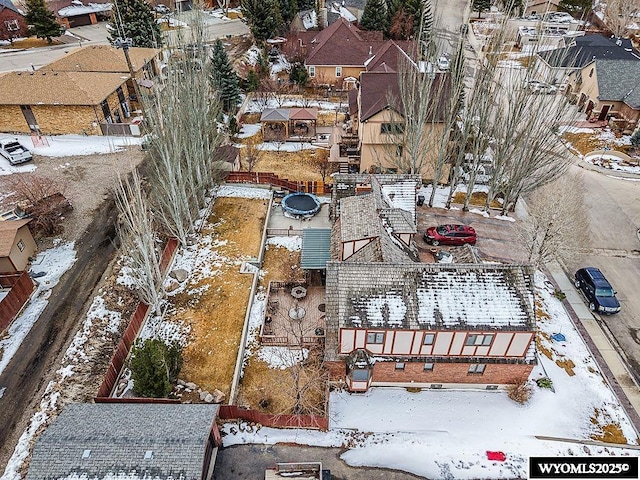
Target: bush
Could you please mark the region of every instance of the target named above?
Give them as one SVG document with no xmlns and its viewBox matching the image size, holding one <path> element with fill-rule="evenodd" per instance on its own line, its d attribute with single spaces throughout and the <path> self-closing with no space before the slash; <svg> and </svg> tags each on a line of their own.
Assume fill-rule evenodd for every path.
<svg viewBox="0 0 640 480">
<path fill-rule="evenodd" d="M 560 290 L 556 288 L 553 294 L 557 299 L 561 301 L 565 299 L 566 298 L 566 294 Z"/>
<path fill-rule="evenodd" d="M 637 128 L 631 137 L 631 145 L 636 148 L 640 148 L 640 128 Z"/>
<path fill-rule="evenodd" d="M 553 385 L 552 380 L 547 377 L 543 377 L 536 380 L 536 382 L 537 386 L 541 388 L 552 389 Z"/>
<path fill-rule="evenodd" d="M 507 394 L 510 399 L 520 404 L 526 404 L 531 397 L 532 393 L 531 386 L 527 379 L 521 379 L 516 381 L 512 384 L 507 387 Z"/>
<path fill-rule="evenodd" d="M 176 381 L 182 365 L 182 348 L 176 341 L 169 345 L 158 339 L 147 339 L 141 342 L 137 341 L 132 350 L 130 366 L 134 383 L 134 392 L 138 395 L 145 397 L 156 398 L 166 397 L 171 392 L 172 386 Z"/>
</svg>

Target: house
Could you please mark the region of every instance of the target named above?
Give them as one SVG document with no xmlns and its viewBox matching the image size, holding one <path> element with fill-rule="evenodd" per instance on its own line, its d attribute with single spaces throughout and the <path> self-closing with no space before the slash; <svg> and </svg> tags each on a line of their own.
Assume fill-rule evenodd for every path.
<svg viewBox="0 0 640 480">
<path fill-rule="evenodd" d="M 140 134 L 134 113 L 140 108 L 133 82 L 150 87 L 159 70 L 157 63 L 158 50 L 145 48 L 130 48 L 129 52 L 135 79 L 132 79 L 123 52 L 108 45 L 82 47 L 37 71 L 19 72 L 10 72 L 0 77 L 0 132 L 59 134 L 71 133 L 92 135 L 109 134 Z"/>
<path fill-rule="evenodd" d="M 496 389 L 528 377 L 535 363 L 535 311 L 533 303 L 533 269 L 527 265 L 418 263 L 413 244 L 416 194 L 421 177 L 408 175 L 335 175 L 332 202 L 332 216 L 335 220 L 332 231 L 331 260 L 326 267 L 325 361 L 333 381 L 342 382 L 352 391 L 364 391 L 373 386 L 393 386 L 429 388 L 464 387 Z"/>
<path fill-rule="evenodd" d="M 526 0 L 523 12 L 523 16 L 536 15 L 544 15 L 545 13 L 557 11 L 560 0 Z"/>
<path fill-rule="evenodd" d="M 0 221 L 0 274 L 21 272 L 27 269 L 29 262 L 29 258 L 34 256 L 37 249 L 37 247 L 27 224 L 31 221 L 30 217 L 25 219 Z"/>
<path fill-rule="evenodd" d="M 49 9 L 53 11 L 61 24 L 68 28 L 72 28 L 80 26 L 97 24 L 98 22 L 107 20 L 111 17 L 112 3 L 104 0 L 96 0 L 92 2 L 84 2 L 80 0 L 53 0 L 46 3 Z"/>
<path fill-rule="evenodd" d="M 241 167 L 240 160 L 240 149 L 232 145 L 221 145 L 214 150 L 214 159 L 220 163 L 221 170 L 226 171 L 239 171 Z"/>
<path fill-rule="evenodd" d="M 61 413 L 39 438 L 34 448 L 26 478 L 30 480 L 73 478 L 153 478 L 159 480 L 179 479 L 188 480 L 211 480 L 220 438 L 216 424 L 219 405 L 199 404 L 108 403 L 76 403 L 67 405 Z"/>
<path fill-rule="evenodd" d="M 0 0 L 0 40 L 12 40 L 14 39 L 28 36 L 28 27 L 23 13 L 13 4 L 12 0 Z"/>
<path fill-rule="evenodd" d="M 570 75 L 570 92 L 577 100 L 578 109 L 586 114 L 588 119 L 600 121 L 609 120 L 612 125 L 628 133 L 637 128 L 640 117 L 640 60 L 619 60 L 597 59 L 584 66 L 581 70 Z"/>
<path fill-rule="evenodd" d="M 596 59 L 639 61 L 640 56 L 628 39 L 613 39 L 596 33 L 572 38 L 567 46 L 537 53 L 535 68 L 537 76 L 550 83 L 557 84 L 567 83 L 569 74 L 576 72 Z"/>
</svg>

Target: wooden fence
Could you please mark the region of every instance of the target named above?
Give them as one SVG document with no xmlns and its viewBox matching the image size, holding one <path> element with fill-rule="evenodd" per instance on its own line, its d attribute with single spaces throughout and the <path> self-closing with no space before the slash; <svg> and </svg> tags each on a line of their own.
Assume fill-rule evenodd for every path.
<svg viewBox="0 0 640 480">
<path fill-rule="evenodd" d="M 224 420 L 241 419 L 250 422 L 259 423 L 262 425 L 277 428 L 303 428 L 324 430 L 328 430 L 329 426 L 329 422 L 328 417 L 324 416 L 308 415 L 283 415 L 267 414 L 254 410 L 242 408 L 234 405 L 220 405 L 219 418 Z"/>
<path fill-rule="evenodd" d="M 0 332 L 4 331 L 9 325 L 28 300 L 35 288 L 35 286 L 27 271 L 24 271 L 20 274 L 9 274 L 0 276 L 0 284 L 4 288 L 12 288 L 0 302 Z"/>
<path fill-rule="evenodd" d="M 332 185 L 319 181 L 291 181 L 287 179 L 281 179 L 275 173 L 255 172 L 230 172 L 225 181 L 229 183 L 249 183 L 266 184 L 293 192 L 303 192 L 321 195 L 330 194 L 332 190 Z"/>
<path fill-rule="evenodd" d="M 131 317 L 123 335 L 112 357 L 107 371 L 97 394 L 98 398 L 110 396 L 119 378 L 122 369 L 130 352 L 131 348 L 137 336 L 149 310 L 149 306 L 142 302 L 139 302 L 138 306 Z M 174 253 L 178 245 L 178 241 L 174 238 L 170 238 L 166 245 L 161 257 L 160 262 L 161 271 L 165 274 L 166 270 L 169 266 Z"/>
</svg>

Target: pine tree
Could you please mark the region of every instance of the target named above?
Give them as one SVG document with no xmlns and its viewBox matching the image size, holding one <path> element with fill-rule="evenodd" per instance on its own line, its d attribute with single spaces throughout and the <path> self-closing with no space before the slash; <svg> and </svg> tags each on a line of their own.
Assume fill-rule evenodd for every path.
<svg viewBox="0 0 640 480">
<path fill-rule="evenodd" d="M 299 10 L 297 0 L 278 0 L 279 8 L 282 20 L 286 26 L 289 26 L 292 21 L 295 17 Z"/>
<path fill-rule="evenodd" d="M 257 91 L 258 87 L 259 87 L 260 81 L 258 74 L 255 69 L 250 69 L 247 75 L 247 85 L 246 87 L 248 92 L 253 92 Z"/>
<path fill-rule="evenodd" d="M 44 0 L 27 0 L 26 5 L 27 12 L 25 18 L 28 24 L 32 26 L 31 32 L 39 38 L 46 39 L 48 43 L 52 43 L 52 38 L 62 35 L 64 29 L 56 22 L 54 13 L 50 10 L 47 7 Z"/>
<path fill-rule="evenodd" d="M 235 72 L 234 72 L 221 40 L 217 39 L 214 45 L 212 56 L 211 73 L 211 79 L 213 88 L 218 91 L 222 105 L 223 111 L 227 113 L 234 112 L 240 98 L 239 78 Z"/>
<path fill-rule="evenodd" d="M 132 350 L 131 365 L 132 376 L 134 383 L 134 393 L 145 397 L 158 398 L 165 397 L 171 392 L 172 384 L 177 380 L 179 372 L 182 366 L 182 350 L 179 344 L 175 343 L 168 345 L 158 339 L 147 339 L 135 344 Z"/>
<path fill-rule="evenodd" d="M 491 5 L 491 0 L 473 0 L 472 4 L 472 8 L 473 10 L 478 12 L 478 18 L 480 18 L 482 13 L 485 11 L 489 10 L 489 9 Z"/>
<path fill-rule="evenodd" d="M 241 0 L 240 3 L 244 13 L 248 20 L 252 34 L 257 41 L 262 41 L 274 37 L 279 33 L 283 26 L 278 0 Z"/>
<path fill-rule="evenodd" d="M 387 6 L 385 0 L 367 0 L 360 22 L 361 26 L 364 30 L 387 32 L 389 25 L 389 19 L 387 16 Z"/>
<path fill-rule="evenodd" d="M 162 43 L 160 29 L 148 4 L 143 0 L 115 0 L 113 8 L 112 18 L 110 24 L 113 33 L 109 40 L 113 43 L 115 39 L 119 37 L 133 39 L 133 47 L 141 47 L 152 48 L 160 46 Z"/>
</svg>

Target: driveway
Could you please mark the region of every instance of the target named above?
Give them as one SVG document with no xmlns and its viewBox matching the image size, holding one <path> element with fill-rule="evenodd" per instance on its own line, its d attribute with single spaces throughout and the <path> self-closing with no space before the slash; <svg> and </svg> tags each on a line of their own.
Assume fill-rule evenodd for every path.
<svg viewBox="0 0 640 480">
<path fill-rule="evenodd" d="M 380 468 L 360 467 L 356 468 L 348 466 L 339 457 L 345 450 L 334 448 L 313 447 L 296 445 L 276 445 L 250 444 L 248 445 L 240 445 L 219 449 L 215 466 L 215 480 L 252 480 L 264 478 L 265 468 L 274 467 L 277 462 L 321 462 L 323 469 L 331 470 L 332 480 L 412 480 L 424 478 L 403 472 Z"/>
<path fill-rule="evenodd" d="M 424 207 L 417 207 L 418 227 L 418 233 L 416 240 L 419 250 L 428 250 L 433 248 L 423 240 L 423 234 L 428 227 L 449 223 L 470 225 L 475 228 L 478 236 L 476 247 L 478 253 L 483 259 L 505 262 L 526 262 L 526 256 L 520 240 L 515 222 L 493 218 L 487 218 L 476 213 L 464 212 L 460 210 L 449 210 Z M 447 247 L 454 252 L 464 247 Z M 492 215 L 497 214 L 493 210 Z"/>
</svg>

